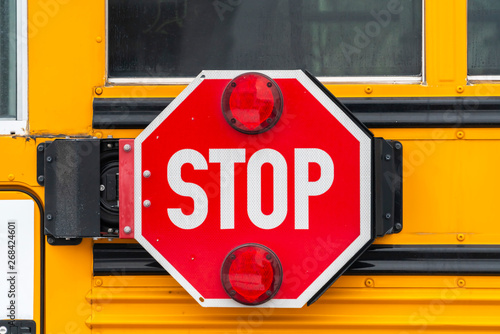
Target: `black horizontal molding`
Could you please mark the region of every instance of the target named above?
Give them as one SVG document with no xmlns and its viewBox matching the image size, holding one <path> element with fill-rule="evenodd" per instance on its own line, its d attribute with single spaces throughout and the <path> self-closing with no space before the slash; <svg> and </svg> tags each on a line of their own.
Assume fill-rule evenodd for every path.
<svg viewBox="0 0 500 334">
<path fill-rule="evenodd" d="M 373 245 L 346 271 L 345 275 L 460 275 L 475 276 L 500 275 L 500 245 L 469 245 L 465 246 L 445 245 Z M 142 246 L 135 244 L 95 244 L 93 249 L 94 257 L 94 275 L 98 276 L 121 275 L 169 275 Z"/>
<path fill-rule="evenodd" d="M 360 121 L 370 128 L 410 128 L 443 127 L 500 127 L 500 97 L 438 97 L 436 98 L 345 98 L 339 99 Z M 144 129 L 174 98 L 95 98 L 93 102 L 93 127 L 97 129 Z"/>
</svg>

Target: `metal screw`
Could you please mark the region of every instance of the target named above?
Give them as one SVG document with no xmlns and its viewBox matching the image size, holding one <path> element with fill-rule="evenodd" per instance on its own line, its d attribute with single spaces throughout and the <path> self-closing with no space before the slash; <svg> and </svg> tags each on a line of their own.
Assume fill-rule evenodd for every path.
<svg viewBox="0 0 500 334">
<path fill-rule="evenodd" d="M 402 224 L 400 223 L 396 223 L 395 226 L 396 231 L 397 230 L 401 230 L 402 228 Z"/>
<path fill-rule="evenodd" d="M 51 237 L 50 236 L 47 240 L 49 244 L 53 244 L 55 241 L 55 239 Z"/>
<path fill-rule="evenodd" d="M 234 83 L 231 83 L 231 87 L 236 87 L 236 83 L 232 82 Z"/>
<path fill-rule="evenodd" d="M 268 82 L 267 85 L 267 87 L 272 87 L 272 83 L 270 82 Z"/>
<path fill-rule="evenodd" d="M 41 145 L 38 145 L 37 150 L 41 152 L 42 150 L 43 152 L 44 148 L 43 144 L 39 144 Z"/>
<path fill-rule="evenodd" d="M 108 143 L 107 146 L 108 148 L 112 148 L 114 146 L 110 143 Z M 109 139 L 109 136 L 108 137 Z"/>
<path fill-rule="evenodd" d="M 44 176 L 43 175 L 39 175 L 41 176 L 37 176 L 39 177 L 37 178 L 38 182 L 44 182 Z"/>
<path fill-rule="evenodd" d="M 271 260 L 272 258 L 273 257 L 269 254 L 267 254 L 266 257 L 267 260 Z"/>
<path fill-rule="evenodd" d="M 51 161 L 52 163 L 52 159 L 53 160 L 51 156 L 48 156 L 46 159 L 46 161 L 50 163 Z"/>
<path fill-rule="evenodd" d="M 143 173 L 143 175 L 145 178 L 149 178 L 151 176 L 151 172 L 149 170 L 145 170 Z"/>
<path fill-rule="evenodd" d="M 125 226 L 124 229 L 124 233 L 126 234 L 130 234 L 131 232 L 132 231 L 130 226 Z"/>
<path fill-rule="evenodd" d="M 131 151 L 131 145 L 129 144 L 125 144 L 123 148 L 124 148 L 124 151 L 129 152 Z"/>
<path fill-rule="evenodd" d="M 385 160 L 388 161 L 391 159 L 391 155 L 387 154 L 385 156 Z"/>
<path fill-rule="evenodd" d="M 402 147 L 401 142 L 400 144 L 399 142 L 395 144 L 395 148 L 397 149 L 401 149 Z"/>
<path fill-rule="evenodd" d="M 113 233 L 113 228 L 108 228 L 107 232 L 109 233 Z"/>
<path fill-rule="evenodd" d="M 101 183 L 100 187 L 100 191 L 103 192 L 105 189 L 105 185 L 102 185 Z"/>
<path fill-rule="evenodd" d="M 233 117 L 231 120 L 231 124 L 232 122 L 233 124 L 237 122 L 236 121 Z"/>
<path fill-rule="evenodd" d="M 230 257 L 231 260 L 234 260 L 235 259 L 235 255 L 233 254 L 231 254 Z"/>
<path fill-rule="evenodd" d="M 143 203 L 144 207 L 150 207 L 151 206 L 151 202 L 149 200 L 145 200 Z"/>
<path fill-rule="evenodd" d="M 52 220 L 53 218 L 54 217 L 50 214 L 47 214 L 46 216 L 47 220 Z"/>
<path fill-rule="evenodd" d="M 391 214 L 390 213 L 386 213 L 385 216 L 386 219 L 390 219 L 391 218 Z"/>
</svg>

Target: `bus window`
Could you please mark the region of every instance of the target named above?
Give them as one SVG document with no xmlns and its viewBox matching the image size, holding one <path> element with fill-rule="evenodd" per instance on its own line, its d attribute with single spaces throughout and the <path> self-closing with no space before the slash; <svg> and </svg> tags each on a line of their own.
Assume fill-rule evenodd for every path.
<svg viewBox="0 0 500 334">
<path fill-rule="evenodd" d="M 16 0 L 0 1 L 0 118 L 16 119 L 16 89 L 17 85 L 16 56 Z"/>
<path fill-rule="evenodd" d="M 345 77 L 411 77 L 419 81 L 422 75 L 422 0 L 281 0 L 277 1 L 261 0 L 244 1 L 240 0 L 154 0 L 146 1 L 124 0 L 108 0 L 108 80 L 117 82 L 124 78 L 187 78 L 196 76 L 203 69 L 214 70 L 258 69 L 262 70 L 305 69 L 322 78 Z"/>
<path fill-rule="evenodd" d="M 500 79 L 500 20 L 499 22 L 500 12 L 500 2 L 491 0 L 468 0 L 468 40 L 467 44 L 468 50 L 468 73 L 469 77 L 480 76 L 475 79 L 488 79 L 488 76 L 499 76 L 497 79 Z"/>
</svg>

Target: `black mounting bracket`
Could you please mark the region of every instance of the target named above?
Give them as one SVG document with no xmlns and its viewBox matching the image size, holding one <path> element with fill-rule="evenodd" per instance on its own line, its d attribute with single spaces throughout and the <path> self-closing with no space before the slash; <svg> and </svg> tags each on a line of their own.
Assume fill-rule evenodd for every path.
<svg viewBox="0 0 500 334">
<path fill-rule="evenodd" d="M 403 227 L 402 216 L 402 159 L 403 147 L 400 142 L 381 138 L 374 138 L 374 150 L 375 188 L 375 208 L 375 233 L 376 237 L 381 237 L 387 234 L 400 233 Z"/>
<path fill-rule="evenodd" d="M 0 329 L 2 329 L 2 333 L 9 334 L 36 334 L 36 325 L 35 321 L 31 320 L 0 320 Z"/>
<path fill-rule="evenodd" d="M 51 142 L 45 142 L 37 145 L 37 181 L 40 185 L 45 187 L 45 206 L 44 229 L 49 244 L 54 246 L 79 244 L 84 237 L 117 237 L 118 215 L 118 139 L 57 139 Z"/>
</svg>

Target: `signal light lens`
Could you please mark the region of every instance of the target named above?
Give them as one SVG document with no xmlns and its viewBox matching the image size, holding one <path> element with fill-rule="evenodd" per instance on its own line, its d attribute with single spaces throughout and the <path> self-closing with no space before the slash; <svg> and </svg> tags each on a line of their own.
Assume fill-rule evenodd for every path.
<svg viewBox="0 0 500 334">
<path fill-rule="evenodd" d="M 276 254 L 266 247 L 258 244 L 246 244 L 233 249 L 226 257 L 222 265 L 221 274 L 222 284 L 227 294 L 233 299 L 241 304 L 250 305 L 259 305 L 273 298 L 278 291 L 282 281 L 282 269 L 281 264 Z"/>
<path fill-rule="evenodd" d="M 241 75 L 233 79 L 226 87 L 222 96 L 222 109 L 224 116 L 229 124 L 235 129 L 246 134 L 255 134 L 264 132 L 272 128 L 280 118 L 283 107 L 283 100 L 281 92 L 277 84 L 271 78 L 259 73 L 250 72 Z"/>
</svg>

